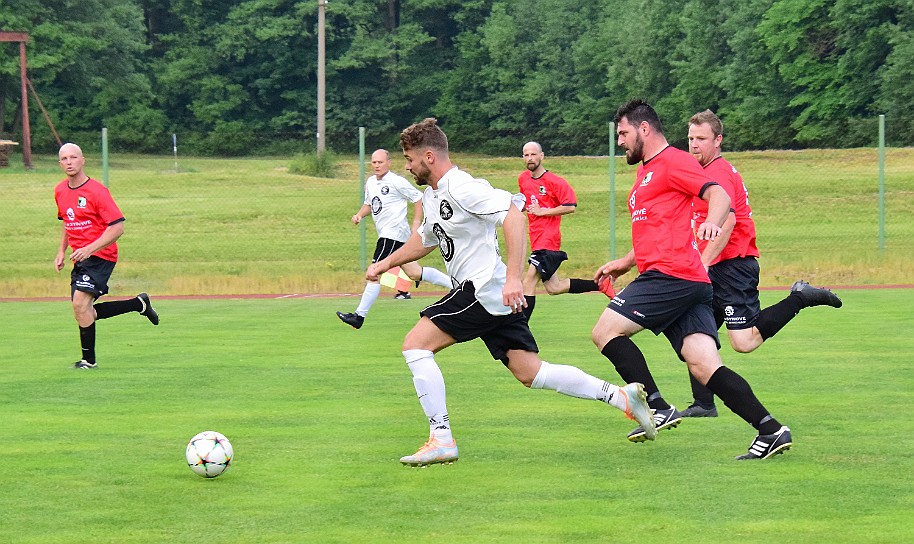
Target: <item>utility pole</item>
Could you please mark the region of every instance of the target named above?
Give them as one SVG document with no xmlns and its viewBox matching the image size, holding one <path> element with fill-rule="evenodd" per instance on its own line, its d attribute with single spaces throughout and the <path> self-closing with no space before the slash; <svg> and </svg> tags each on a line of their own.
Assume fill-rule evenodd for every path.
<svg viewBox="0 0 914 544">
<path fill-rule="evenodd" d="M 20 51 L 21 104 L 22 132 L 23 145 L 22 150 L 24 167 L 32 170 L 30 125 L 29 116 L 27 86 L 28 82 L 27 71 L 26 43 L 30 37 L 26 32 L 0 32 L 0 42 L 18 42 Z"/>
<path fill-rule="evenodd" d="M 327 0 L 318 0 L 318 47 L 317 102 L 317 152 L 320 156 L 325 150 L 326 146 L 326 141 L 325 97 L 325 12 Z"/>
</svg>

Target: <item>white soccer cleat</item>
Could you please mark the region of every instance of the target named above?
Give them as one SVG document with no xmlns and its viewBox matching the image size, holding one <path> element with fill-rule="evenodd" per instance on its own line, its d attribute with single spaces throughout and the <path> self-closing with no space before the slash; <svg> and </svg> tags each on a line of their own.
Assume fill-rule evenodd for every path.
<svg viewBox="0 0 914 544">
<path fill-rule="evenodd" d="M 657 432 L 654 420 L 651 410 L 647 403 L 647 397 L 642 384 L 635 382 L 626 385 L 619 390 L 624 394 L 626 401 L 624 412 L 627 417 L 638 422 L 642 430 L 644 439 L 651 440 L 655 439 Z"/>
<path fill-rule="evenodd" d="M 451 464 L 458 460 L 458 450 L 455 439 L 448 443 L 440 442 L 436 437 L 430 437 L 428 441 L 415 453 L 412 455 L 401 457 L 400 462 L 405 465 L 417 467 L 424 467 L 433 464 Z"/>
</svg>

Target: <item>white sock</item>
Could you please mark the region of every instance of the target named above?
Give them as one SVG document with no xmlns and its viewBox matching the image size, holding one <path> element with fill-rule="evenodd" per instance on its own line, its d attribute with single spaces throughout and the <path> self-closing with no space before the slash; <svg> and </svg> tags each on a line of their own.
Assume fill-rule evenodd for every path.
<svg viewBox="0 0 914 544">
<path fill-rule="evenodd" d="M 445 383 L 441 372 L 431 351 L 414 349 L 402 352 L 407 363 L 413 375 L 413 382 L 422 408 L 429 422 L 430 435 L 435 437 L 444 442 L 449 442 L 453 440 L 446 405 Z"/>
<path fill-rule="evenodd" d="M 421 280 L 440 286 L 445 287 L 449 289 L 453 287 L 451 279 L 448 275 L 432 267 L 423 267 L 422 269 Z"/>
<path fill-rule="evenodd" d="M 567 365 L 551 364 L 543 360 L 541 367 L 530 388 L 553 390 L 566 395 L 579 398 L 602 401 L 617 407 L 614 401 L 614 396 L 616 401 L 621 400 L 624 406 L 624 399 L 618 399 L 619 395 L 615 395 L 619 388 L 614 385 L 588 374 L 576 367 Z"/>
<path fill-rule="evenodd" d="M 381 289 L 380 283 L 372 283 L 367 283 L 360 301 L 359 305 L 356 310 L 355 313 L 363 317 L 365 317 L 378 297 Z"/>
</svg>

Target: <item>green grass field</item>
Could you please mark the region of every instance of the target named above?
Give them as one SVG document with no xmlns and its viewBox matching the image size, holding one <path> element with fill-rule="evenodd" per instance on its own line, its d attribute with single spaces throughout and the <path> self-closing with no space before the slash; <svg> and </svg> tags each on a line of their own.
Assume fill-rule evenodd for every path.
<svg viewBox="0 0 914 544">
<path fill-rule="evenodd" d="M 361 292 L 362 252 L 360 230 L 348 221 L 361 204 L 358 158 L 344 155 L 336 179 L 317 179 L 288 173 L 291 158 L 181 158 L 177 173 L 170 157 L 116 154 L 111 157 L 110 174 L 112 191 L 127 219 L 126 232 L 120 242 L 121 260 L 112 280 L 112 293 L 131 294 L 144 290 L 154 294 L 347 293 Z M 879 250 L 878 170 L 876 149 L 773 151 L 726 154 L 742 173 L 747 184 L 758 230 L 762 286 L 789 286 L 798 278 L 824 285 L 883 285 L 911 283 L 914 259 L 914 149 L 888 149 L 885 178 L 885 250 Z M 0 297 L 66 296 L 68 282 L 51 267 L 61 235 L 53 200 L 53 186 L 63 177 L 54 157 L 36 157 L 36 169 L 26 172 L 18 164 L 0 170 L 4 198 L 0 200 L 0 213 L 5 225 L 0 250 L 7 273 L 0 277 Z M 587 277 L 610 258 L 611 246 L 619 256 L 630 249 L 630 221 L 625 203 L 635 170 L 617 158 L 614 221 L 610 221 L 609 161 L 607 157 L 548 157 L 546 166 L 569 179 L 578 194 L 579 211 L 563 220 L 563 247 L 571 257 L 561 268 L 569 277 Z M 517 175 L 524 167 L 521 158 L 454 155 L 457 165 L 499 187 L 516 192 Z M 87 173 L 101 178 L 101 168 L 98 156 L 87 157 Z M 365 244 L 369 260 L 374 248 L 375 230 L 369 222 Z M 425 258 L 428 265 L 442 266 L 437 253 Z M 403 172 L 403 159 L 395 158 L 393 170 Z"/>
<path fill-rule="evenodd" d="M 688 420 L 653 443 L 631 444 L 624 438 L 634 425 L 608 406 L 521 387 L 478 341 L 449 348 L 437 357 L 447 381 L 451 419 L 462 457 L 455 465 L 414 469 L 401 466 L 397 458 L 414 451 L 427 436 L 427 427 L 400 352 L 400 341 L 429 297 L 395 302 L 386 289 L 359 332 L 339 324 L 333 310 L 350 310 L 357 302 L 354 297 L 211 300 L 159 299 L 160 327 L 132 314 L 98 324 L 99 369 L 85 372 L 68 369 L 78 352 L 78 334 L 67 302 L 0 303 L 0 330 L 5 331 L 0 360 L 0 513 L 0 543 L 160 543 L 419 542 L 428 540 L 459 543 L 625 541 L 651 543 L 912 542 L 914 427 L 905 409 L 914 402 L 914 313 L 914 289 L 841 290 L 844 308 L 808 308 L 766 345 L 748 356 L 722 349 L 725 361 L 746 377 L 768 408 L 794 431 L 794 449 L 769 461 L 736 462 L 755 432 L 726 409 L 718 419 Z M 545 360 L 573 364 L 616 383 L 615 372 L 590 343 L 590 329 L 607 301 L 601 294 L 540 298 L 532 324 Z M 182 453 L 189 437 L 208 428 L 227 434 L 236 449 L 235 466 L 216 480 L 200 479 L 186 467 Z M 683 407 L 690 400 L 686 372 L 663 339 L 646 332 L 636 336 L 667 399 Z M 783 297 L 784 291 L 763 291 L 765 306 Z"/>
</svg>

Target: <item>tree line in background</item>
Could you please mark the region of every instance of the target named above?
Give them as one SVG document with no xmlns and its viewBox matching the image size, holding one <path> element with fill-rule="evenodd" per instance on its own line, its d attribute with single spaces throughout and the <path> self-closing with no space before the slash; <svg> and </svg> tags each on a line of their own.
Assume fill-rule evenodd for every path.
<svg viewBox="0 0 914 544">
<path fill-rule="evenodd" d="M 724 118 L 729 149 L 874 146 L 878 114 L 886 114 L 891 145 L 914 145 L 914 0 L 468 0 L 331 0 L 326 7 L 328 148 L 348 152 L 354 149 L 359 125 L 367 128 L 368 147 L 395 147 L 400 129 L 426 116 L 438 117 L 459 152 L 518 153 L 524 140 L 544 141 L 549 154 L 605 154 L 610 120 L 619 104 L 636 95 L 652 102 L 668 125 L 671 141 L 683 145 L 687 118 L 708 107 Z M 177 133 L 186 152 L 223 155 L 313 150 L 317 111 L 317 0 L 0 0 L 0 30 L 28 32 L 29 77 L 63 140 L 96 139 L 102 125 L 112 134 L 112 148 L 124 151 L 160 152 L 171 149 L 171 133 Z M 0 43 L 0 135 L 17 136 L 20 131 L 19 57 L 16 43 Z M 52 135 L 30 100 L 34 148 L 42 152 L 56 149 Z"/>
</svg>

